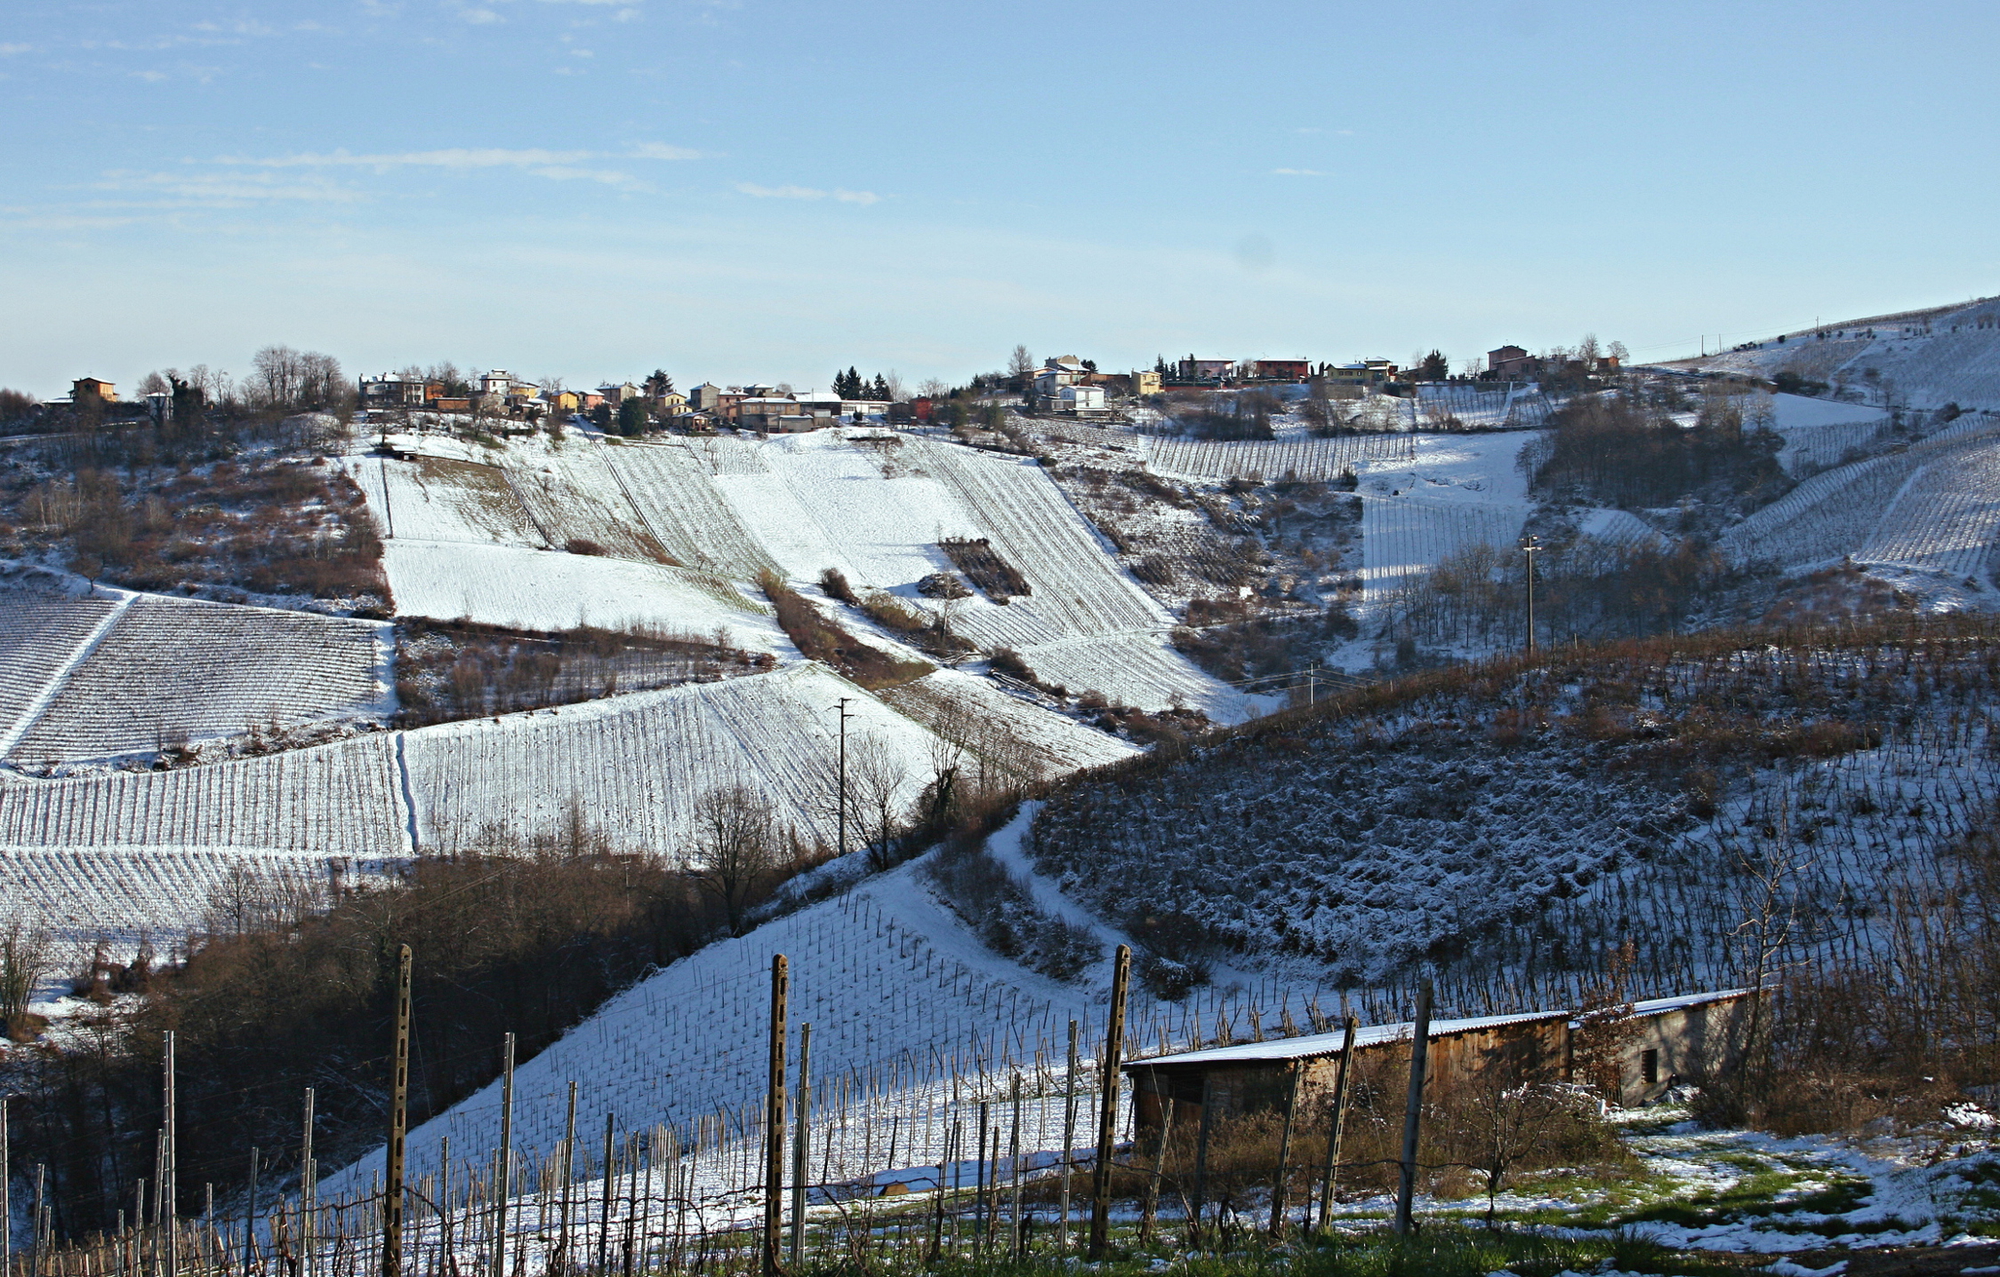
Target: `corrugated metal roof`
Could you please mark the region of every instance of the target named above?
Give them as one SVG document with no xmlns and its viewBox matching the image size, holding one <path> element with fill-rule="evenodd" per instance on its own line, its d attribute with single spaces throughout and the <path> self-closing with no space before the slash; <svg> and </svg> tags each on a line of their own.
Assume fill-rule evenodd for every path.
<svg viewBox="0 0 2000 1277">
<path fill-rule="evenodd" d="M 1219 1064 L 1302 1059 L 1336 1054 L 1344 1048 L 1345 1031 L 1330 1032 L 1204 1049 L 1129 1061 L 1124 1068 Z M 1432 1020 L 1428 1036 L 1432 1039 L 1517 1024 L 1572 1018 L 1578 1012 L 1568 1009 L 1471 1018 Z M 1749 989 L 1733 989 L 1634 1002 L 1632 1015 L 1654 1015 L 1745 995 Z M 1358 1028 L 1355 1041 L 1356 1049 L 1410 1039 L 1414 1034 L 1414 1021 Z"/>
</svg>

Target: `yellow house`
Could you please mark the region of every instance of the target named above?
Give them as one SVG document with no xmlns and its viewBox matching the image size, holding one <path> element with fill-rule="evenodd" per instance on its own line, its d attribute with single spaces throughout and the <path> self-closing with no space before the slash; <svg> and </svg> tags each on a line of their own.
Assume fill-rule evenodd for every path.
<svg viewBox="0 0 2000 1277">
<path fill-rule="evenodd" d="M 662 395 L 655 401 L 664 415 L 677 416 L 687 412 L 688 397 L 676 391 Z"/>
<path fill-rule="evenodd" d="M 578 411 L 581 405 L 581 398 L 577 392 L 566 390 L 555 392 L 552 398 L 556 410 L 566 414 Z"/>
<path fill-rule="evenodd" d="M 107 402 L 117 402 L 113 384 L 89 376 L 72 382 L 72 403 L 81 403 L 89 399 L 95 399 Z"/>
<path fill-rule="evenodd" d="M 1131 392 L 1136 398 L 1160 393 L 1162 388 L 1161 383 L 1161 374 L 1154 370 L 1134 370 L 1131 379 Z"/>
</svg>

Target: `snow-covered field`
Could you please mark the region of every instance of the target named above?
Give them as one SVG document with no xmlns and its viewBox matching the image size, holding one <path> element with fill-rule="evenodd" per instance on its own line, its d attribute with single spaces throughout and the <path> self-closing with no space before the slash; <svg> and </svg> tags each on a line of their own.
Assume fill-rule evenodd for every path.
<svg viewBox="0 0 2000 1277">
<path fill-rule="evenodd" d="M 1889 564 L 1961 578 L 1983 574 L 2000 526 L 1991 511 L 2000 447 L 2000 417 L 1970 413 L 1935 434 L 1900 451 L 1837 467 L 1806 480 L 1783 498 L 1749 516 L 1722 536 L 1721 548 L 1739 563 L 1765 562 L 1796 571 L 1850 558 L 1863 562 Z"/>
<path fill-rule="evenodd" d="M 1887 410 L 1861 405 L 1780 393 L 1771 396 L 1773 427 L 1786 441 L 1777 459 L 1789 474 L 1804 477 L 1841 463 L 1851 451 L 1866 449 L 1877 442 L 1891 418 Z"/>
<path fill-rule="evenodd" d="M 638 625 L 664 627 L 708 640 L 720 629 L 732 646 L 759 652 L 781 651 L 788 647 L 767 606 L 723 579 L 655 563 L 509 547 L 396 540 L 384 542 L 384 562 L 400 615 L 466 620 L 541 632 L 584 626 L 617 629 Z"/>
<path fill-rule="evenodd" d="M 0 845 L 0 929 L 16 921 L 46 929 L 68 960 L 71 948 L 104 939 L 114 955 L 129 952 L 145 941 L 170 949 L 191 931 L 262 921 L 271 900 L 285 898 L 320 899 L 335 885 L 350 886 L 383 872 L 384 862 L 307 853 L 239 847 L 97 846 L 23 847 Z"/>
<path fill-rule="evenodd" d="M 92 648 L 71 667 L 37 718 L 22 733 L 8 756 L 15 764 L 76 761 L 155 752 L 175 742 L 193 742 L 329 719 L 379 720 L 393 709 L 388 671 L 390 643 L 385 624 L 139 594 L 132 596 Z"/>
<path fill-rule="evenodd" d="M 695 802 L 712 790 L 742 783 L 773 801 L 778 822 L 829 846 L 835 842 L 834 762 L 837 752 L 836 702 L 850 699 L 849 752 L 872 740 L 888 753 L 905 804 L 928 782 L 932 733 L 817 664 L 803 664 L 762 675 L 634 694 L 491 720 L 446 724 L 406 733 L 404 749 L 416 803 L 420 845 L 430 849 L 470 846 L 487 823 L 524 834 L 555 831 L 573 806 L 622 846 L 672 855 L 691 847 Z"/>
<path fill-rule="evenodd" d="M 329 720 L 379 720 L 392 711 L 387 626 L 314 614 L 220 604 L 101 588 L 48 574 L 33 574 L 0 585 L 0 755 L 16 766 L 61 764 L 155 753 L 163 748 Z"/>
<path fill-rule="evenodd" d="M 1295 478 L 1300 480 L 1333 482 L 1349 471 L 1357 473 L 1371 463 L 1392 463 L 1415 458 L 1414 435 L 1405 433 L 1351 435 L 1320 438 L 1306 436 L 1270 441 L 1223 441 L 1151 436 L 1144 440 L 1148 467 L 1158 473 L 1189 479 L 1253 478 L 1267 481 Z"/>
<path fill-rule="evenodd" d="M 980 595 L 962 602 L 955 630 L 985 647 L 1066 645 L 1046 658 L 1071 672 L 1063 681 L 1152 711 L 1183 704 L 1235 722 L 1249 707 L 1172 650 L 1166 639 L 1174 619 L 1129 576 L 1095 530 L 1036 463 L 907 435 L 829 430 L 757 440 L 729 437 L 661 442 L 614 442 L 575 432 L 558 445 L 540 437 L 490 450 L 428 436 L 397 436 L 394 445 L 418 458 L 400 463 L 369 456 L 352 461 L 386 532 L 385 561 L 399 613 L 542 629 L 644 622 L 706 635 L 721 627 L 750 650 L 786 652 L 786 645 L 745 594 L 758 572 L 771 567 L 794 582 L 813 583 L 830 567 L 857 586 L 890 591 L 921 610 L 937 606 L 916 593 L 917 581 L 953 566 L 938 544 L 945 538 L 984 539 L 1028 581 L 1032 593 L 1001 606 Z M 561 553 L 579 539 L 603 548 L 603 556 Z M 527 544 L 557 546 L 557 553 L 533 553 Z M 482 497 L 495 504 L 492 513 L 472 509 Z"/>
<path fill-rule="evenodd" d="M 1531 507 L 1518 455 L 1533 434 L 1524 431 L 1486 434 L 1441 434 L 1412 436 L 1413 457 L 1369 463 L 1361 473 L 1363 582 L 1370 601 L 1414 582 L 1448 556 L 1480 543 L 1505 551 L 1514 548 Z"/>
</svg>

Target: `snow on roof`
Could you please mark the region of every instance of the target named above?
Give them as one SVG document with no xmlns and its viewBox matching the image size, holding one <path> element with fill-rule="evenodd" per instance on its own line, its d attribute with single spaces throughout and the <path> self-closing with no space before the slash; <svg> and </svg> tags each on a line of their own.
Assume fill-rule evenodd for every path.
<svg viewBox="0 0 2000 1277">
<path fill-rule="evenodd" d="M 1334 1054 L 1344 1049 L 1345 1034 L 1343 1030 L 1261 1042 L 1243 1043 L 1130 1061 L 1125 1068 L 1243 1063 L 1310 1058 Z M 1428 1035 L 1431 1039 L 1519 1024 L 1571 1018 L 1576 1012 L 1566 1009 L 1504 1015 L 1431 1021 Z M 1733 989 L 1634 1002 L 1632 1015 L 1655 1015 L 1742 996 L 1748 989 Z M 1414 1034 L 1414 1021 L 1360 1027 L 1356 1029 L 1355 1047 L 1361 1048 L 1410 1039 Z"/>
</svg>

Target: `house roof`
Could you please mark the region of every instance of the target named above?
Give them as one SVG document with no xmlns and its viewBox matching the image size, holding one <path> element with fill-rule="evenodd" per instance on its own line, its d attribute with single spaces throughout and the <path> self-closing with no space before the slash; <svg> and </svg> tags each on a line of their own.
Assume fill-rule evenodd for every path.
<svg viewBox="0 0 2000 1277">
<path fill-rule="evenodd" d="M 1129 1069 L 1168 1066 L 1193 1066 L 1316 1058 L 1341 1052 L 1345 1043 L 1345 1030 L 1225 1046 L 1135 1060 L 1123 1066 Z M 1498 1016 L 1437 1020 L 1430 1022 L 1428 1038 L 1433 1039 L 1512 1025 L 1572 1018 L 1577 1011 L 1560 1009 Z M 1749 989 L 1734 989 L 1635 1002 L 1631 1013 L 1635 1016 L 1654 1015 L 1743 996 Z M 1414 1034 L 1414 1022 L 1405 1022 L 1356 1028 L 1355 1047 L 1360 1048 L 1410 1039 Z"/>
</svg>

